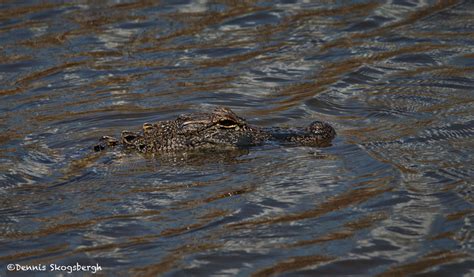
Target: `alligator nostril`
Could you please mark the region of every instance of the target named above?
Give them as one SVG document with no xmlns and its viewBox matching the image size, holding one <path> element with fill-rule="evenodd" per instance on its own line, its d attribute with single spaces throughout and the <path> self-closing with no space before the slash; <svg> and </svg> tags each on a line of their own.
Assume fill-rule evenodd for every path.
<svg viewBox="0 0 474 277">
<path fill-rule="evenodd" d="M 313 122 L 306 128 L 310 131 L 315 132 L 316 130 L 316 132 L 324 128 L 324 123 L 319 121 L 315 121 Z"/>
<path fill-rule="evenodd" d="M 319 121 L 313 121 L 307 128 L 307 130 L 314 134 L 319 134 L 323 135 L 329 139 L 331 139 L 335 137 L 336 133 L 333 127 L 327 123 Z"/>
</svg>

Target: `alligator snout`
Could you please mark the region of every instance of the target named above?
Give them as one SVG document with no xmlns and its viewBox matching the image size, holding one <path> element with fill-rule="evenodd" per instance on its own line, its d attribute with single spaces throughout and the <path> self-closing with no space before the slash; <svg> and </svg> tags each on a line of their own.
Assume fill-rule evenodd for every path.
<svg viewBox="0 0 474 277">
<path fill-rule="evenodd" d="M 307 131 L 310 132 L 310 135 L 319 136 L 321 140 L 328 140 L 330 141 L 335 138 L 336 134 L 335 130 L 332 126 L 325 122 L 318 121 L 314 121 L 307 127 Z"/>
</svg>

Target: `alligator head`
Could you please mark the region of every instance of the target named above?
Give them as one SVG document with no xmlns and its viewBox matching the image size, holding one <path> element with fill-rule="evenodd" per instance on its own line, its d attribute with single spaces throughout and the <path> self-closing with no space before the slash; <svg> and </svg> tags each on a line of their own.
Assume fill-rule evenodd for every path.
<svg viewBox="0 0 474 277">
<path fill-rule="evenodd" d="M 133 148 L 143 152 L 177 151 L 182 150 L 224 148 L 228 147 L 232 148 L 259 144 L 268 136 L 256 128 L 249 126 L 245 120 L 237 115 L 229 109 L 220 107 L 216 109 L 211 113 L 199 113 L 180 115 L 176 120 L 162 121 L 153 124 L 149 123 L 145 123 L 141 132 L 122 131 L 120 142 L 127 148 Z M 107 136 L 101 140 L 108 146 L 119 143 L 112 138 Z M 105 147 L 98 146 L 94 149 L 99 150 Z"/>
<path fill-rule="evenodd" d="M 108 136 L 103 137 L 100 144 L 94 147 L 97 152 L 107 147 L 121 144 L 128 149 L 135 149 L 141 152 L 168 152 L 188 150 L 238 148 L 262 144 L 268 141 L 280 141 L 304 145 L 327 146 L 335 136 L 335 131 L 329 124 L 317 121 L 306 128 L 295 129 L 273 128 L 261 128 L 249 125 L 244 119 L 238 116 L 228 108 L 220 107 L 209 113 L 198 113 L 183 115 L 174 120 L 143 124 L 142 131 L 138 132 L 123 131 L 120 141 Z"/>
</svg>

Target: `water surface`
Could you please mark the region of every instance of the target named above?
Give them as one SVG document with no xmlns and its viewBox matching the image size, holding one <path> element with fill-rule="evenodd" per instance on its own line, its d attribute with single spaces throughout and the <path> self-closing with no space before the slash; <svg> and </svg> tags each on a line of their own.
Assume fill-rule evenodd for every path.
<svg viewBox="0 0 474 277">
<path fill-rule="evenodd" d="M 0 3 L 0 275 L 4 276 L 7 264 L 101 265 L 103 274 L 188 276 L 197 275 L 232 276 L 416 275 L 465 276 L 474 274 L 472 222 L 474 213 L 472 189 L 474 135 L 474 3 L 470 1 L 410 1 L 163 1 L 111 2 L 106 3 L 14 1 Z M 304 126 L 315 120 L 327 121 L 336 128 L 338 135 L 329 148 L 269 146 L 191 158 L 180 155 L 154 158 L 116 151 L 95 154 L 90 149 L 101 135 L 118 135 L 122 129 L 138 130 L 142 123 L 172 119 L 181 114 L 226 105 L 257 126 Z"/>
</svg>

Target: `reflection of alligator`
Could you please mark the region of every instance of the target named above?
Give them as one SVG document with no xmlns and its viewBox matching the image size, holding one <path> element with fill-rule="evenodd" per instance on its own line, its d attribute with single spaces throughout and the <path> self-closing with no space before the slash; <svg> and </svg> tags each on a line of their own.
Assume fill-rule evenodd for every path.
<svg viewBox="0 0 474 277">
<path fill-rule="evenodd" d="M 127 149 L 135 149 L 144 153 L 215 149 L 238 148 L 259 145 L 269 142 L 277 142 L 313 146 L 329 146 L 336 134 L 334 129 L 329 124 L 317 121 L 304 128 L 295 129 L 275 128 L 261 128 L 249 125 L 246 121 L 227 108 L 221 107 L 216 109 L 211 113 L 198 113 L 180 116 L 175 120 L 158 122 L 153 124 L 145 123 L 141 132 L 123 131 L 120 140 L 107 136 L 102 137 L 99 144 L 93 148 L 97 151 L 103 150 L 108 146 L 114 146 L 120 144 Z"/>
</svg>

